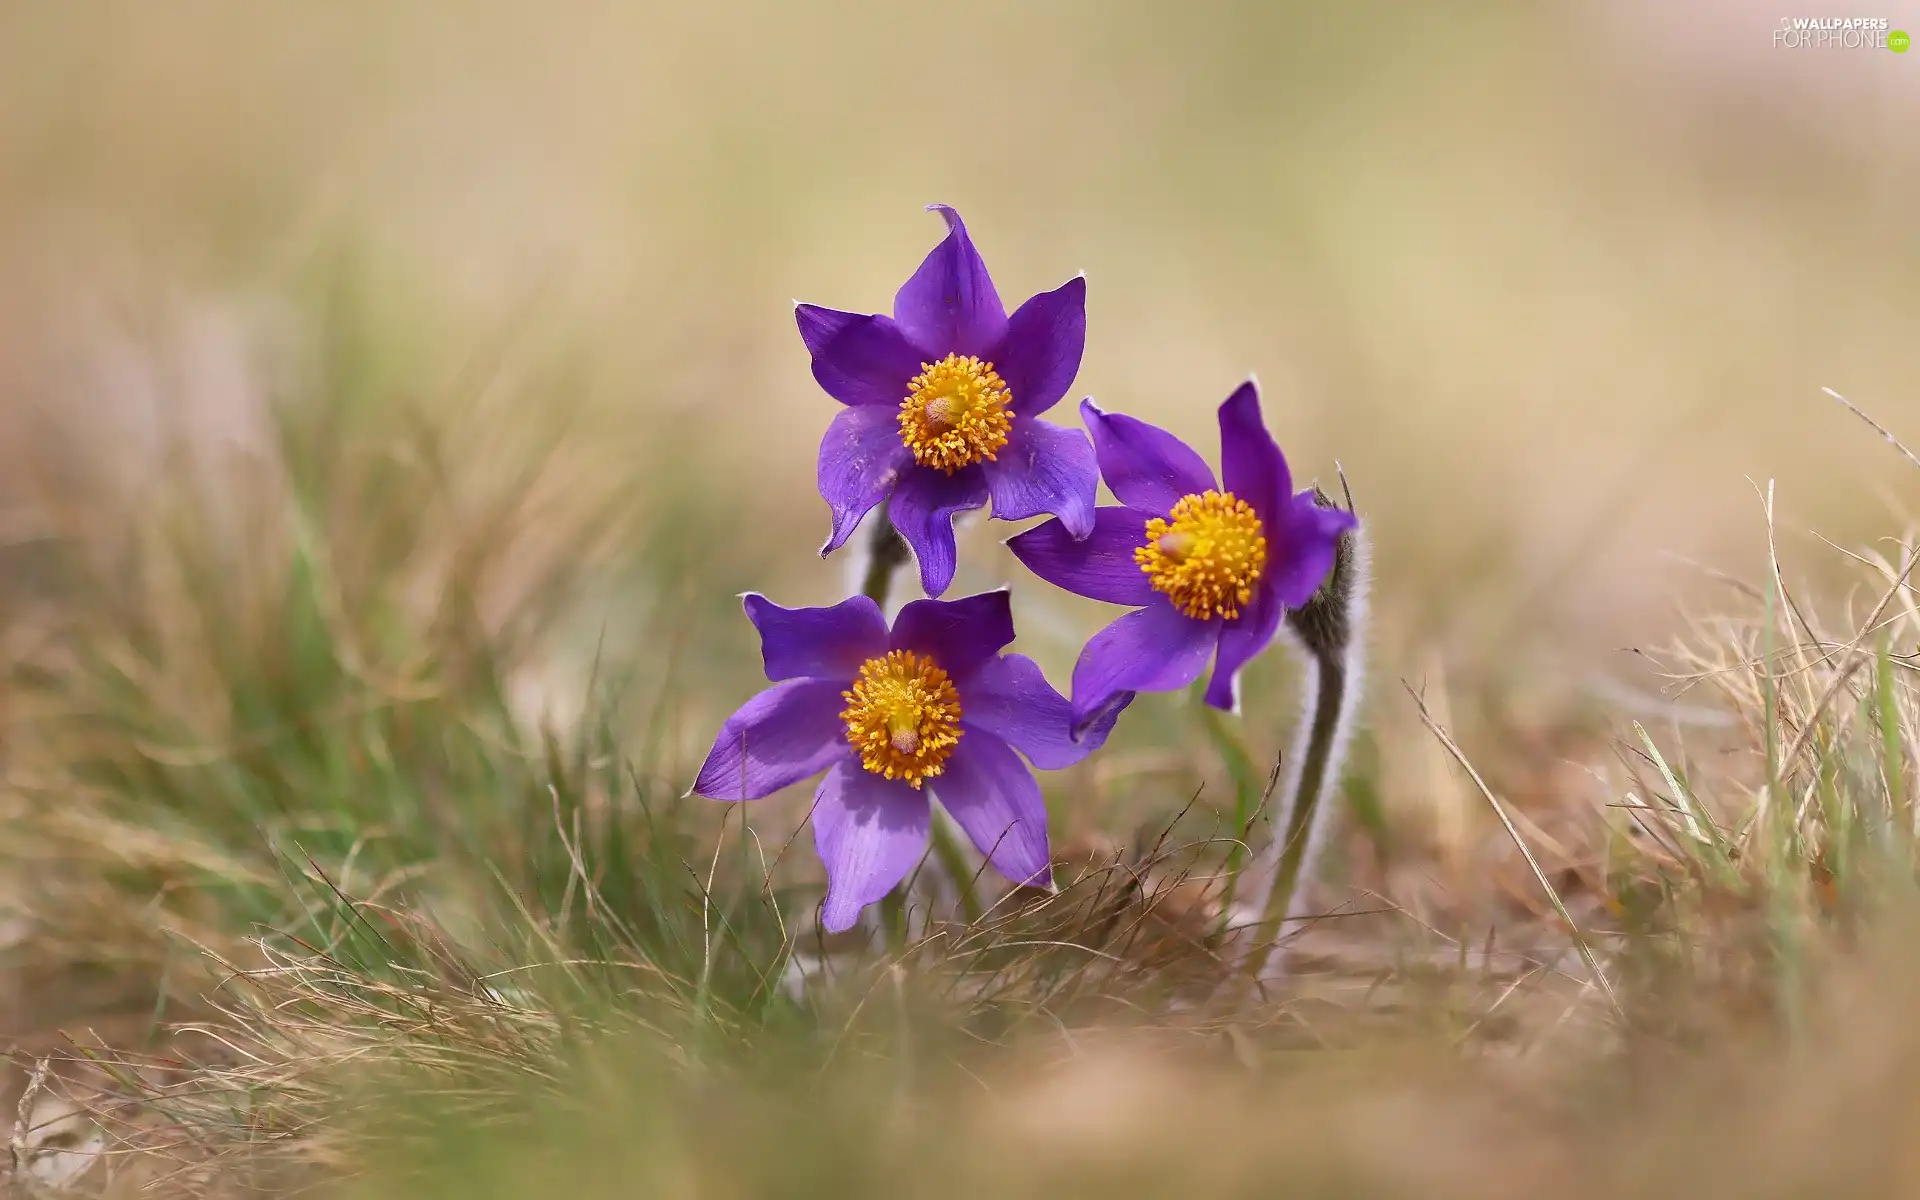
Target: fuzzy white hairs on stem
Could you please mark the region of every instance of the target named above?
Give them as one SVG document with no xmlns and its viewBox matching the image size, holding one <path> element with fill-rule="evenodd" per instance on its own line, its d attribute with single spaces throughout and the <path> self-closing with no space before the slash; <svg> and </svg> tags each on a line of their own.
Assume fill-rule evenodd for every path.
<svg viewBox="0 0 1920 1200">
<path fill-rule="evenodd" d="M 1329 581 L 1306 605 L 1287 614 L 1284 626 L 1290 644 L 1305 661 L 1301 715 L 1288 750 L 1277 794 L 1284 798 L 1273 837 L 1249 871 L 1235 923 L 1242 931 L 1240 967 L 1261 980 L 1283 973 L 1284 955 L 1273 953 L 1288 925 L 1302 920 L 1303 882 L 1310 879 L 1337 809 L 1324 802 L 1339 781 L 1351 739 L 1364 682 L 1366 622 L 1370 579 L 1370 550 L 1362 527 L 1342 535 Z M 1334 502 L 1316 487 L 1315 501 L 1332 508 Z"/>
</svg>

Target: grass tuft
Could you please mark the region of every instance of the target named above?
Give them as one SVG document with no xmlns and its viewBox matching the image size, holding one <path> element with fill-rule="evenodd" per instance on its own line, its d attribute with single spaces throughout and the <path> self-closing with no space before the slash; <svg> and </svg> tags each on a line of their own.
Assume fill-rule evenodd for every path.
<svg viewBox="0 0 1920 1200">
<path fill-rule="evenodd" d="M 1304 1194 L 1591 1192 L 1678 1185 L 1716 1156 L 1661 1151 L 1677 1109 L 1641 1079 L 1801 1078 L 1780 1047 L 1832 1045 L 1836 1071 L 1883 1080 L 1881 1063 L 1850 1066 L 1846 1015 L 1906 976 L 1896 932 L 1919 913 L 1913 771 L 1920 751 L 1914 540 L 1848 557 L 1874 599 L 1860 620 L 1787 588 L 1768 493 L 1769 571 L 1659 657 L 1671 703 L 1724 716 L 1724 727 L 1623 719 L 1587 754 L 1502 724 L 1514 704 L 1454 689 L 1445 725 L 1418 692 L 1403 712 L 1383 700 L 1347 779 L 1350 877 L 1317 881 L 1325 910 L 1286 935 L 1287 978 L 1238 987 L 1227 921 L 1279 765 L 1212 713 L 1159 766 L 1067 773 L 1056 893 L 998 889 L 965 862 L 930 857 L 898 938 L 822 934 L 799 810 L 718 805 L 682 795 L 709 713 L 752 678 L 727 603 L 756 546 L 676 483 L 680 467 L 630 468 L 567 405 L 569 372 L 515 359 L 450 365 L 395 336 L 349 268 L 333 266 L 313 289 L 310 345 L 279 348 L 283 389 L 257 410 L 259 438 L 225 456 L 165 454 L 148 484 L 92 495 L 50 486 L 29 506 L 43 565 L 10 612 L 6 799 L 7 965 L 43 1002 L 22 1018 L 18 1177 L 183 1194 L 501 1195 L 750 1194 L 890 1188 L 908 1171 L 927 1195 L 1264 1190 L 1284 1175 Z M 1429 734 L 1443 747 L 1434 786 L 1473 786 L 1495 820 L 1457 815 L 1444 841 L 1397 821 L 1385 764 L 1430 753 Z M 1196 757 L 1225 767 L 1226 804 L 1184 787 Z M 1135 831 L 1113 828 L 1114 788 L 1149 802 Z M 1580 795 L 1548 770 L 1570 752 L 1597 790 Z M 1755 1099 L 1741 1119 L 1781 1119 Z"/>
</svg>

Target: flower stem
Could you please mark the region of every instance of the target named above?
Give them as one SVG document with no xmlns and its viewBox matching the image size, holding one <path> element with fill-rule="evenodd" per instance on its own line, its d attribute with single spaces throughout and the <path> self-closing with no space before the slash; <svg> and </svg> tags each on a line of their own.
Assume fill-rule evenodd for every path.
<svg viewBox="0 0 1920 1200">
<path fill-rule="evenodd" d="M 1252 945 L 1249 967 L 1256 973 L 1261 971 L 1287 921 L 1291 918 L 1302 869 L 1318 839 L 1315 819 L 1328 789 L 1335 752 L 1341 737 L 1349 676 L 1343 656 L 1317 652 L 1310 657 L 1313 676 L 1312 712 L 1296 785 L 1292 788 L 1284 824 L 1263 856 L 1262 884 L 1270 879 Z"/>
<path fill-rule="evenodd" d="M 1247 910 L 1257 914 L 1257 924 L 1240 944 L 1244 949 L 1240 965 L 1256 979 L 1264 976 L 1277 941 L 1289 921 L 1297 919 L 1299 885 L 1311 866 L 1329 823 L 1324 797 L 1338 780 L 1353 720 L 1364 668 L 1364 634 L 1370 566 L 1364 541 L 1358 529 L 1350 529 L 1340 538 L 1332 571 L 1322 589 L 1305 605 L 1286 614 L 1286 626 L 1307 665 L 1306 721 L 1296 732 L 1293 750 L 1284 761 L 1294 764 L 1281 825 L 1249 875 Z M 1316 486 L 1315 501 L 1324 509 L 1338 506 Z"/>
<path fill-rule="evenodd" d="M 954 832 L 955 826 L 950 817 L 942 810 L 936 810 L 931 823 L 931 841 L 935 855 L 954 882 L 963 920 L 971 927 L 982 915 L 980 904 L 973 887 L 975 872 Z"/>
<path fill-rule="evenodd" d="M 862 584 L 862 594 L 873 600 L 885 611 L 894 573 L 909 561 L 909 548 L 890 518 L 887 505 L 884 501 L 874 516 L 874 524 L 868 539 L 868 561 Z"/>
</svg>

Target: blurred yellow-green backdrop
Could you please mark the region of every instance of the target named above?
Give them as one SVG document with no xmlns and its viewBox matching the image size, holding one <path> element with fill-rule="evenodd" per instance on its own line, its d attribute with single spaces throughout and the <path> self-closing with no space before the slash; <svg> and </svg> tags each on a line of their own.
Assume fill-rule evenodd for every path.
<svg viewBox="0 0 1920 1200">
<path fill-rule="evenodd" d="M 1781 15 L 1732 0 L 1542 5 L 1025 0 L 1017 3 L 370 4 L 344 3 L 8 4 L 0 14 L 0 426 L 11 459 L 36 456 L 48 417 L 80 426 L 124 478 L 161 425 L 242 442 L 274 380 L 258 349 L 291 336 L 283 302 L 317 254 L 351 243 L 387 316 L 460 363 L 565 360 L 603 445 L 629 447 L 635 471 L 679 464 L 678 486 L 751 530 L 757 585 L 797 600 L 832 596 L 843 577 L 812 557 L 826 518 L 812 490 L 813 446 L 833 407 L 809 379 L 788 299 L 876 310 L 941 232 L 928 201 L 958 205 L 1010 299 L 1088 273 L 1091 334 L 1077 390 L 1211 445 L 1211 408 L 1250 370 L 1266 385 L 1270 417 L 1304 478 L 1344 465 L 1379 546 L 1380 608 L 1408 642 L 1488 644 L 1541 633 L 1580 658 L 1658 635 L 1697 576 L 1682 559 L 1750 571 L 1761 553 L 1759 486 L 1777 477 L 1784 538 L 1871 536 L 1913 486 L 1897 456 L 1819 392 L 1828 385 L 1920 440 L 1910 363 L 1920 338 L 1920 55 L 1772 44 Z M 997 525 L 973 529 L 959 588 L 1010 576 Z M 1860 14 L 1920 27 L 1907 2 Z"/>
</svg>

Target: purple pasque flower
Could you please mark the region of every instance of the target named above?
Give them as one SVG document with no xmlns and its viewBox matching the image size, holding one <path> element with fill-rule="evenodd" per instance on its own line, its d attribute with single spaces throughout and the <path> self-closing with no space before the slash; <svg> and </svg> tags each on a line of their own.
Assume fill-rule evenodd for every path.
<svg viewBox="0 0 1920 1200">
<path fill-rule="evenodd" d="M 1142 692 L 1187 687 L 1214 661 L 1205 701 L 1218 709 L 1236 708 L 1238 673 L 1274 638 L 1285 610 L 1305 604 L 1325 582 L 1334 563 L 1339 537 L 1358 523 L 1352 513 L 1316 506 L 1311 489 L 1294 495 L 1288 464 L 1262 421 L 1257 385 L 1249 378 L 1218 408 L 1224 492 L 1199 454 L 1170 433 L 1132 417 L 1104 412 L 1088 400 L 1081 406 L 1103 477 L 1122 505 L 1097 509 L 1093 532 L 1081 540 L 1052 520 L 1010 539 L 1007 545 L 1033 573 L 1071 592 L 1137 608 L 1093 636 L 1073 669 L 1072 703 L 1077 726 Z"/>
<path fill-rule="evenodd" d="M 816 481 L 834 522 L 822 556 L 842 546 L 869 510 L 889 499 L 889 516 L 917 557 L 924 592 L 937 598 L 950 585 L 957 561 L 953 516 L 992 503 L 994 517 L 1009 521 L 1054 514 L 1074 537 L 1085 536 L 1092 528 L 1097 485 L 1096 459 L 1084 433 L 1038 419 L 1064 396 L 1080 366 L 1085 340 L 1085 280 L 1079 277 L 1029 299 L 1009 317 L 958 213 L 936 204 L 950 231 L 895 296 L 893 316 L 863 315 L 798 303 L 795 317 L 819 385 L 843 405 L 821 442 Z"/>
<path fill-rule="evenodd" d="M 1071 708 L 1029 657 L 999 653 L 1015 636 L 1005 589 L 952 601 L 920 600 L 903 606 L 890 631 L 876 602 L 861 595 L 826 608 L 785 609 L 754 593 L 744 596 L 746 614 L 760 632 L 765 673 L 775 684 L 752 698 L 724 723 L 691 791 L 716 800 L 752 800 L 825 771 L 812 814 L 815 845 L 830 880 L 821 920 L 831 933 L 850 928 L 863 908 L 883 898 L 920 861 L 929 839 L 931 792 L 999 873 L 1014 883 L 1046 887 L 1051 880 L 1046 811 L 1037 782 L 1021 756 L 1043 770 L 1076 764 L 1104 742 L 1114 720 L 1102 719 L 1079 741 L 1070 736 Z"/>
</svg>

